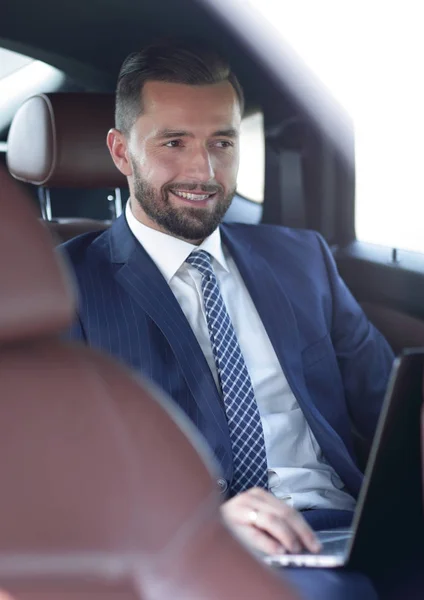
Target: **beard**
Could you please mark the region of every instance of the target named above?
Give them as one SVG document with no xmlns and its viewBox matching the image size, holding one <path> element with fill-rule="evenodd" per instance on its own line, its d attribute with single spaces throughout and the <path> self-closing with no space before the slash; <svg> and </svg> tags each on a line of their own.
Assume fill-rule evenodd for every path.
<svg viewBox="0 0 424 600">
<path fill-rule="evenodd" d="M 165 232 L 188 241 L 202 241 L 211 234 L 217 228 L 228 209 L 235 193 L 235 189 L 226 195 L 221 185 L 207 184 L 200 185 L 188 184 L 166 184 L 158 191 L 142 178 L 136 165 L 132 160 L 134 193 L 134 199 L 149 218 L 157 224 Z M 174 207 L 171 203 L 169 197 L 171 190 L 180 190 L 200 190 L 206 194 L 215 193 L 215 205 L 212 210 L 208 208 L 184 207 Z"/>
</svg>

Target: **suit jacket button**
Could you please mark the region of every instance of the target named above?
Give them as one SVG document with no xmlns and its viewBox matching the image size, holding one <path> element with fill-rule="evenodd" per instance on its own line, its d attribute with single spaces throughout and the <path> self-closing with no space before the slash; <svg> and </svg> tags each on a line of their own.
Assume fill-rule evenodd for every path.
<svg viewBox="0 0 424 600">
<path fill-rule="evenodd" d="M 217 481 L 218 486 L 221 493 L 225 493 L 226 492 L 228 488 L 228 484 L 227 480 L 223 478 L 219 478 Z"/>
</svg>

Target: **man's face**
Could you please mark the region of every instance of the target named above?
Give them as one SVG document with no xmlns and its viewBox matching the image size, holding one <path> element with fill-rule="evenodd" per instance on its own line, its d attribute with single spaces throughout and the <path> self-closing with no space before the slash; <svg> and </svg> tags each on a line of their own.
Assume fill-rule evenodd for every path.
<svg viewBox="0 0 424 600">
<path fill-rule="evenodd" d="M 128 139 L 124 141 L 127 165 L 133 212 L 140 221 L 151 227 L 189 241 L 199 242 L 212 233 L 218 225 L 228 208 L 235 192 L 239 158 L 239 133 L 241 117 L 240 108 L 235 91 L 229 82 L 211 85 L 199 86 L 160 82 L 146 82 L 143 91 L 143 112 L 133 126 Z M 117 162 L 110 144 L 116 165 L 123 170 Z"/>
</svg>

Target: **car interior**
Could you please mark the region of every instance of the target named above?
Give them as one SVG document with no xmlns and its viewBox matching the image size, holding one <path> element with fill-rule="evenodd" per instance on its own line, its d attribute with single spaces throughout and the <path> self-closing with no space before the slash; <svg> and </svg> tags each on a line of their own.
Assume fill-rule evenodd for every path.
<svg viewBox="0 0 424 600">
<path fill-rule="evenodd" d="M 106 0 L 40 1 L 16 0 L 1 6 L 0 47 L 32 59 L 21 71 L 42 62 L 60 74 L 42 81 L 26 76 L 24 87 L 10 89 L 0 102 L 0 162 L 16 180 L 13 184 L 3 174 L 0 200 L 2 211 L 0 242 L 2 289 L 0 311 L 1 376 L 18 403 L 5 402 L 0 426 L 10 445 L 11 467 L 23 475 L 21 448 L 30 445 L 34 471 L 50 455 L 53 445 L 60 453 L 52 463 L 46 488 L 56 487 L 64 496 L 63 515 L 50 516 L 46 505 L 40 515 L 52 530 L 51 545 L 38 547 L 39 532 L 22 505 L 15 503 L 17 492 L 0 500 L 0 520 L 9 510 L 21 524 L 18 538 L 1 535 L 2 552 L 17 551 L 50 553 L 57 551 L 55 534 L 62 519 L 78 522 L 79 515 L 67 515 L 66 489 L 61 487 L 61 472 L 81 467 L 81 457 L 69 455 L 65 445 L 67 436 L 78 435 L 65 426 L 65 412 L 56 412 L 54 401 L 60 399 L 59 411 L 70 410 L 70 419 L 76 419 L 76 407 L 71 404 L 90 388 L 91 403 L 83 409 L 101 422 L 92 440 L 80 426 L 85 452 L 93 454 L 92 472 L 86 464 L 81 475 L 88 488 L 80 506 L 90 506 L 90 528 L 81 523 L 72 551 L 76 553 L 96 549 L 118 555 L 136 553 L 148 556 L 157 551 L 144 545 L 149 535 L 130 535 L 133 525 L 124 519 L 109 531 L 106 510 L 97 515 L 99 494 L 89 483 L 94 471 L 101 479 L 100 460 L 106 436 L 116 436 L 116 445 L 108 451 L 116 467 L 116 478 L 127 451 L 129 463 L 143 451 L 135 441 L 137 427 L 146 435 L 150 426 L 169 430 L 163 441 L 163 458 L 170 452 L 181 469 L 179 512 L 164 524 L 163 549 L 175 558 L 180 542 L 173 546 L 177 519 L 186 521 L 190 533 L 167 581 L 158 557 L 158 577 L 151 582 L 148 576 L 131 591 L 134 598 L 152 597 L 143 590 L 161 579 L 164 599 L 172 583 L 174 598 L 236 598 L 229 591 L 205 595 L 220 580 L 231 581 L 225 575 L 227 554 L 232 553 L 231 566 L 252 574 L 247 586 L 260 585 L 262 598 L 272 597 L 282 587 L 228 536 L 226 551 L 221 541 L 219 562 L 200 568 L 194 581 L 195 560 L 218 535 L 215 498 L 206 469 L 186 440 L 157 396 L 143 383 L 142 404 L 138 409 L 132 401 L 140 386 L 129 373 L 90 351 L 66 347 L 53 340 L 69 321 L 72 308 L 69 285 L 50 252 L 50 241 L 27 208 L 28 197 L 34 212 L 56 245 L 86 232 L 106 229 L 121 213 L 129 196 L 126 181 L 113 164 L 105 143 L 107 130 L 113 126 L 114 86 L 123 58 L 160 36 L 195 35 L 216 44 L 229 59 L 244 89 L 247 102 L 242 133 L 242 169 L 237 193 L 225 220 L 249 223 L 264 223 L 317 230 L 331 246 L 341 276 L 370 319 L 383 334 L 397 354 L 405 347 L 424 347 L 424 257 L 416 253 L 398 253 L 396 249 L 359 242 L 355 234 L 355 169 L 353 124 L 305 66 L 293 77 L 289 52 L 270 43 L 271 35 L 262 24 L 244 18 L 222 3 L 197 0 Z M 130 469 L 123 483 L 129 498 L 114 498 L 118 506 L 142 504 L 150 514 L 144 525 L 149 526 L 163 492 L 159 487 L 152 498 L 140 497 L 136 474 Z M 19 403 L 28 389 L 39 387 L 44 401 L 33 413 L 40 430 L 26 430 L 19 418 Z M 22 382 L 15 376 L 23 360 L 44 370 L 54 363 L 46 379 Z M 121 447 L 118 429 L 125 428 L 134 436 L 131 450 Z M 56 413 L 58 429 L 47 431 L 39 415 Z M 100 369 L 108 381 L 108 391 L 96 389 L 96 374 Z M 65 559 L 58 567 L 73 586 L 74 574 Z M 21 479 L 20 497 L 28 498 L 33 481 Z M 357 451 L 360 462 L 365 465 L 368 449 L 358 438 Z M 204 524 L 204 538 L 190 544 L 199 521 Z M 131 561 L 110 570 L 131 575 Z M 98 567 L 114 587 L 116 581 L 100 560 Z M 116 402 L 118 386 L 126 390 L 123 407 Z M 31 564 L 23 562 L 22 578 L 31 577 Z M 142 423 L 136 411 L 145 411 L 152 424 Z M 7 563 L 0 556 L 0 579 L 7 573 Z M 44 500 L 36 483 L 40 496 L 31 499 L 40 510 Z M 109 406 L 100 408 L 98 400 L 105 393 Z M 188 462 L 192 476 L 183 483 Z M 43 437 L 44 445 L 37 445 L 37 436 Z M 61 553 L 71 548 L 59 547 Z"/>
<path fill-rule="evenodd" d="M 92 134 L 90 151 L 80 155 L 73 173 L 44 173 L 44 182 L 25 172 L 23 177 L 40 208 L 40 215 L 52 222 L 49 226 L 61 240 L 95 226 L 100 229 L 119 214 L 128 195 L 124 180 L 117 186 L 99 171 L 94 178 L 97 156 L 112 171 L 107 161 L 103 130 L 95 131 L 96 121 L 105 118 L 105 129 L 112 124 L 113 91 L 120 64 L 127 54 L 159 36 L 190 35 L 193 22 L 199 37 L 212 41 L 219 30 L 220 48 L 229 58 L 245 90 L 246 100 L 245 121 L 256 114 L 261 116 L 263 152 L 250 158 L 250 176 L 263 182 L 260 203 L 238 192 L 226 219 L 240 222 L 261 222 L 313 229 L 321 233 L 333 249 L 341 275 L 372 321 L 386 337 L 396 352 L 406 346 L 418 346 L 424 344 L 424 271 L 422 261 L 404 253 L 402 261 L 393 260 L 393 249 L 356 242 L 354 224 L 355 202 L 354 145 L 352 126 L 345 114 L 337 121 L 339 110 L 327 97 L 328 110 L 332 110 L 334 136 L 330 136 L 322 121 L 305 107 L 305 94 L 316 94 L 316 83 L 309 72 L 297 80 L 297 89 L 284 69 L 284 56 L 275 56 L 273 73 L 258 49 L 248 44 L 236 29 L 206 2 L 183 0 L 177 4 L 168 0 L 119 3 L 112 0 L 102 3 L 101 16 L 96 2 L 80 3 L 63 2 L 60 7 L 46 0 L 29 23 L 24 17 L 30 5 L 24 0 L 18 0 L 3 10 L 0 25 L 0 46 L 45 62 L 64 73 L 59 84 L 55 79 L 41 92 L 50 94 L 51 109 L 59 122 L 70 127 L 63 131 L 64 139 L 53 138 L 48 123 L 48 110 L 41 100 L 28 102 L 19 111 L 12 93 L 6 102 L 9 106 L 0 112 L 0 137 L 3 141 L 1 159 L 6 161 L 8 135 L 10 130 L 9 167 L 16 177 L 29 166 L 24 158 L 29 156 L 31 143 L 48 159 L 49 143 L 61 144 L 64 162 L 74 150 L 72 126 L 76 124 L 81 135 L 84 116 L 89 122 Z M 106 104 L 97 112 L 89 102 L 94 93 L 109 95 L 109 113 Z M 13 107 L 16 114 L 16 137 L 9 117 Z M 41 119 L 24 125 L 26 111 L 31 111 L 31 118 Z M 47 169 L 41 162 L 31 164 L 33 169 Z M 117 16 L 126 35 L 116 29 Z M 90 179 L 84 178 L 84 167 L 90 170 Z M 23 149 L 23 162 L 16 160 Z M 278 70 L 280 57 L 283 67 Z"/>
</svg>

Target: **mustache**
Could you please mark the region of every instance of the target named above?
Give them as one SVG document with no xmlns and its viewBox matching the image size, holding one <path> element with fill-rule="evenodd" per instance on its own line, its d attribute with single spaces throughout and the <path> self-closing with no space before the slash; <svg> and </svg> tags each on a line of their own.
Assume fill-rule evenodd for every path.
<svg viewBox="0 0 424 600">
<path fill-rule="evenodd" d="M 224 191 L 222 186 L 218 184 L 205 184 L 183 183 L 178 183 L 174 184 L 168 184 L 163 188 L 167 191 L 199 191 L 210 194 L 214 194 L 219 192 L 223 193 Z"/>
</svg>

